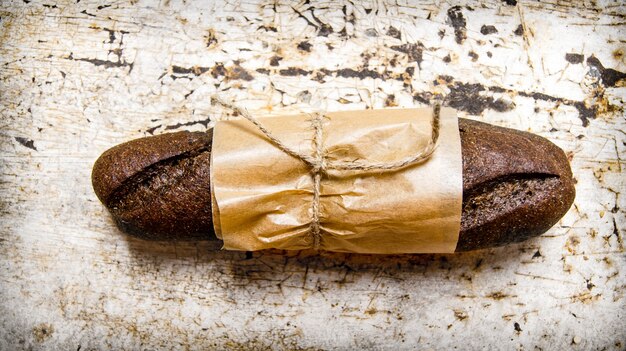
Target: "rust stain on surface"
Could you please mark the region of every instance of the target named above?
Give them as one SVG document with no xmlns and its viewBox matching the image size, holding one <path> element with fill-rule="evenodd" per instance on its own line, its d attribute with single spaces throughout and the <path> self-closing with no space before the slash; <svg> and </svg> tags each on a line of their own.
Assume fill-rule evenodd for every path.
<svg viewBox="0 0 626 351">
<path fill-rule="evenodd" d="M 488 294 L 484 297 L 498 301 L 501 300 L 511 297 L 516 297 L 518 296 L 506 294 L 500 291 L 496 291 Z"/>
<path fill-rule="evenodd" d="M 601 298 L 602 294 L 600 293 L 593 295 L 590 291 L 587 291 L 574 295 L 570 297 L 571 302 L 576 303 L 590 304 L 597 301 Z"/>
<path fill-rule="evenodd" d="M 34 337 L 37 342 L 41 343 L 45 341 L 49 338 L 51 337 L 54 332 L 54 327 L 50 324 L 46 323 L 42 323 L 34 327 L 32 332 Z"/>
</svg>

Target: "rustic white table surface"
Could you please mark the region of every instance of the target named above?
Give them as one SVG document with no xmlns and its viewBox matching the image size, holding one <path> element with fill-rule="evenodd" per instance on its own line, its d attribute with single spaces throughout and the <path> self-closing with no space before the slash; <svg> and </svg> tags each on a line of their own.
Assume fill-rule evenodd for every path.
<svg viewBox="0 0 626 351">
<path fill-rule="evenodd" d="M 622 350 L 626 348 L 626 256 L 624 251 L 626 122 L 624 112 L 626 58 L 626 6 L 617 1 L 470 1 L 459 6 L 450 2 L 265 1 L 223 2 L 129 0 L 102 4 L 91 1 L 25 0 L 2 2 L 0 12 L 0 349 L 79 350 L 106 349 L 425 349 Z M 309 106 L 330 110 L 381 108 L 387 106 L 426 106 L 435 91 L 447 95 L 449 103 L 471 118 L 540 134 L 565 149 L 577 180 L 577 198 L 571 211 L 547 234 L 519 245 L 464 254 L 388 256 L 268 252 L 251 254 L 219 251 L 218 243 L 149 243 L 129 238 L 119 231 L 91 189 L 90 174 L 94 160 L 107 148 L 133 138 L 179 130 L 203 130 L 226 112 L 211 105 L 209 97 L 217 92 L 259 113 L 305 110 Z"/>
</svg>

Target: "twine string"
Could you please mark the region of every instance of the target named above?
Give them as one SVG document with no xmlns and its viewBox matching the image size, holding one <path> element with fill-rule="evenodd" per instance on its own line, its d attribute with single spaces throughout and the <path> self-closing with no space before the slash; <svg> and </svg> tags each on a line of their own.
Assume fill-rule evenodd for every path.
<svg viewBox="0 0 626 351">
<path fill-rule="evenodd" d="M 313 200 L 311 205 L 312 213 L 311 231 L 313 239 L 313 246 L 315 250 L 318 250 L 321 244 L 320 216 L 320 212 L 321 180 L 322 174 L 325 170 L 325 164 L 323 146 L 323 130 L 322 115 L 319 113 L 315 113 L 311 121 L 314 131 L 314 139 L 316 163 L 312 170 L 314 183 L 313 192 Z"/>
<path fill-rule="evenodd" d="M 441 104 L 438 100 L 434 105 L 431 123 L 431 136 L 427 144 L 422 150 L 411 156 L 398 161 L 388 162 L 363 162 L 359 161 L 349 162 L 340 161 L 330 162 L 324 158 L 323 133 L 323 113 L 313 113 L 311 122 L 314 132 L 313 144 L 314 148 L 313 155 L 304 154 L 290 148 L 273 135 L 264 125 L 250 114 L 247 110 L 226 102 L 218 97 L 213 97 L 213 101 L 235 112 L 252 123 L 267 138 L 278 148 L 287 154 L 302 161 L 309 167 L 314 184 L 311 208 L 312 212 L 311 231 L 313 246 L 314 250 L 320 250 L 322 235 L 320 227 L 320 212 L 321 180 L 323 175 L 329 170 L 335 170 L 364 171 L 377 170 L 381 171 L 398 170 L 409 165 L 420 163 L 428 159 L 435 150 L 439 138 L 440 126 L 440 116 Z"/>
</svg>

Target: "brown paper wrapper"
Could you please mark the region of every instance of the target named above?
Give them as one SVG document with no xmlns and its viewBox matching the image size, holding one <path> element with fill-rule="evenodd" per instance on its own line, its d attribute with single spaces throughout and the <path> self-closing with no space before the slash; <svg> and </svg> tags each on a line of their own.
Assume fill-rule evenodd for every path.
<svg viewBox="0 0 626 351">
<path fill-rule="evenodd" d="M 410 253 L 449 253 L 455 251 L 460 228 L 462 196 L 462 169 L 461 148 L 456 111 L 444 107 L 441 112 L 439 141 L 436 149 L 427 161 L 397 170 L 381 171 L 344 171 L 330 170 L 322 177 L 320 206 L 321 250 L 343 252 L 387 254 Z M 224 241 L 224 249 L 250 251 L 274 248 L 292 250 L 313 248 L 313 237 L 311 233 L 313 190 L 314 183 L 310 167 L 300 160 L 281 151 L 247 120 L 219 121 L 214 128 L 211 169 L 215 233 Z M 424 148 L 430 139 L 432 109 L 392 109 L 325 113 L 323 135 L 324 155 L 328 161 L 390 162 L 408 158 Z M 302 153 L 314 154 L 313 133 L 310 114 L 261 118 L 261 123 L 287 146 Z"/>
</svg>

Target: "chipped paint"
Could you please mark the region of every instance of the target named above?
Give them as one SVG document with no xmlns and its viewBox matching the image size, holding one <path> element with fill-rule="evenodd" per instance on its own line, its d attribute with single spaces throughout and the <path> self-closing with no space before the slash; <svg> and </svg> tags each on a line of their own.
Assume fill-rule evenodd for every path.
<svg viewBox="0 0 626 351">
<path fill-rule="evenodd" d="M 71 3 L 26 1 L 0 3 L 0 111 L 2 123 L 0 150 L 0 349 L 294 349 L 482 349 L 487 344 L 503 349 L 624 349 L 626 264 L 624 252 L 625 203 L 624 79 L 623 4 L 608 1 L 570 2 L 499 1 L 458 3 L 334 2 L 227 1 L 210 3 L 144 0 L 105 5 L 89 0 Z M 91 190 L 90 167 L 101 152 L 115 144 L 141 136 L 181 130 L 206 130 L 216 119 L 233 117 L 210 103 L 215 92 L 258 113 L 294 112 L 312 108 L 332 110 L 424 106 L 441 96 L 466 117 L 533 132 L 549 138 L 567 151 L 577 183 L 577 198 L 571 211 L 544 236 L 509 247 L 452 255 L 381 256 L 279 251 L 244 253 L 220 251 L 220 244 L 205 242 L 167 243 L 137 241 L 120 233 Z"/>
</svg>

